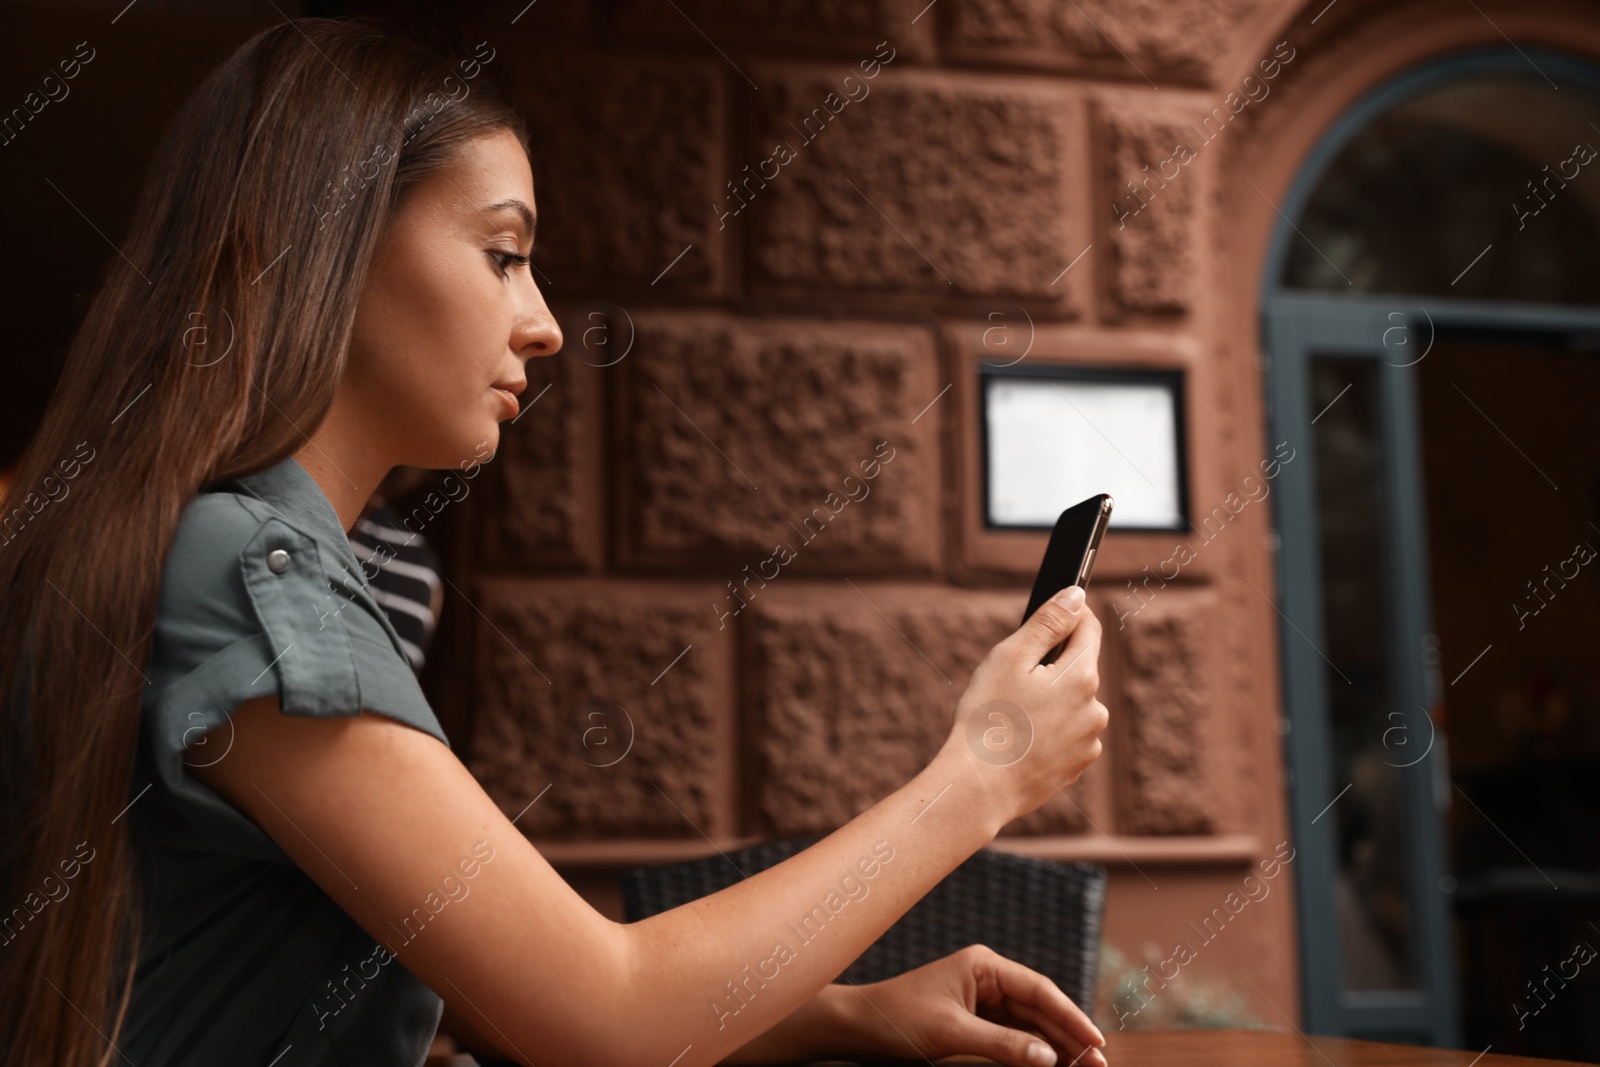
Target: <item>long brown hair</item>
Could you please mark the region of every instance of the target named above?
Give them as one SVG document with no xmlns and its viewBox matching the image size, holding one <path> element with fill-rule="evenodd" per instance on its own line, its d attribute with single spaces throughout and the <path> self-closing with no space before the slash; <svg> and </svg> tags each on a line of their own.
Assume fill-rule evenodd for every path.
<svg viewBox="0 0 1600 1067">
<path fill-rule="evenodd" d="M 262 469 L 294 453 L 324 418 L 341 378 L 361 286 L 384 225 L 406 189 L 445 163 L 468 138 L 507 128 L 528 146 L 523 120 L 492 87 L 483 68 L 495 58 L 491 44 L 433 46 L 394 22 L 366 18 L 290 20 L 251 37 L 209 74 L 166 129 L 130 223 L 68 348 L 60 382 L 0 511 L 0 696 L 6 696 L 0 727 L 0 1010 L 0 1063 L 78 1067 L 110 1061 L 131 1000 L 142 906 L 137 862 L 128 833 L 131 773 L 162 566 L 180 515 L 193 495 L 213 482 Z M 52 902 L 67 878 L 71 892 Z"/>
</svg>

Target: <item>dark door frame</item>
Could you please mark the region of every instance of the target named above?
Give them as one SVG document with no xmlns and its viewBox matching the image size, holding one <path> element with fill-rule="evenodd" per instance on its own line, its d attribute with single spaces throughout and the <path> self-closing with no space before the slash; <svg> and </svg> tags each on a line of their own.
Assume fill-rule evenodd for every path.
<svg viewBox="0 0 1600 1067">
<path fill-rule="evenodd" d="M 1341 149 L 1374 118 L 1411 97 L 1460 78 L 1525 69 L 1529 63 L 1600 92 L 1600 68 L 1578 57 L 1532 47 L 1465 50 L 1416 67 L 1374 89 L 1345 112 L 1306 159 L 1282 205 L 1266 259 L 1261 304 L 1266 409 L 1270 441 L 1290 441 L 1308 459 L 1285 466 L 1274 501 L 1286 761 L 1291 824 L 1300 853 L 1296 882 L 1304 1028 L 1308 1033 L 1408 1040 L 1450 1048 L 1459 1044 L 1460 1027 L 1451 942 L 1451 893 L 1444 850 L 1443 816 L 1450 802 L 1449 765 L 1440 745 L 1410 763 L 1434 730 L 1425 710 L 1440 698 L 1432 631 L 1414 368 L 1437 337 L 1525 337 L 1590 348 L 1600 336 L 1600 309 L 1430 297 L 1286 289 L 1280 285 L 1292 241 L 1305 240 L 1292 225 Z M 1396 751 L 1390 764 L 1400 770 L 1410 908 L 1415 989 L 1352 994 L 1341 987 L 1341 946 L 1334 895 L 1338 872 L 1333 821 L 1320 818 L 1342 788 L 1332 780 L 1331 735 L 1325 696 L 1316 489 L 1309 368 L 1312 353 L 1380 361 L 1378 422 L 1388 463 L 1383 488 L 1388 654 L 1397 671 L 1391 698 L 1410 713 L 1398 726 L 1410 748 Z"/>
</svg>

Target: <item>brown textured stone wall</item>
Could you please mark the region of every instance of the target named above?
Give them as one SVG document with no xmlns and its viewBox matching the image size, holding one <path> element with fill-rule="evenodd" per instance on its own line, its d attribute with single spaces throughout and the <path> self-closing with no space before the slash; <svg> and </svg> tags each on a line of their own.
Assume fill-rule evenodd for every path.
<svg viewBox="0 0 1600 1067">
<path fill-rule="evenodd" d="M 1250 114 L 1165 180 L 1145 180 L 1297 17 L 1282 0 L 865 0 L 858 2 L 688 0 L 516 0 L 473 16 L 499 51 L 493 71 L 531 123 L 540 227 L 536 275 L 565 328 L 565 352 L 529 366 L 531 402 L 464 511 L 456 560 L 458 641 L 448 698 L 462 756 L 490 793 L 578 889 L 614 916 L 617 867 L 710 854 L 763 837 L 831 831 L 907 780 L 943 741 L 960 688 L 988 648 L 1016 626 L 1046 535 L 986 530 L 981 521 L 975 377 L 980 358 L 1169 368 L 1185 374 L 1190 513 L 1207 515 L 1265 453 L 1258 356 L 1217 307 L 1231 221 L 1218 207 L 1257 119 Z M 1120 626 L 1133 591 L 1179 537 L 1118 531 L 1107 536 L 1090 601 L 1106 624 L 1101 696 L 1114 713 L 1104 756 L 1072 789 L 1006 829 L 995 847 L 1106 863 L 1113 876 L 1106 938 L 1135 957 L 1199 913 L 1286 836 L 1267 511 L 1256 506 Z M 1250 935 L 1212 952 L 1206 966 L 1282 990 L 1294 985 L 1292 895 L 1286 888 Z M 1112 199 L 1135 205 L 1128 183 L 1139 183 L 1148 203 L 1120 223 Z"/>
</svg>

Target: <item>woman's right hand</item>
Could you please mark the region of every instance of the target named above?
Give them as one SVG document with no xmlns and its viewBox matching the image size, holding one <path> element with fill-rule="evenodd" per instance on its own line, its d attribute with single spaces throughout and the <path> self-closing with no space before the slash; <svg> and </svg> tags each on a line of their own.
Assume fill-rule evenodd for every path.
<svg viewBox="0 0 1600 1067">
<path fill-rule="evenodd" d="M 940 755 L 964 766 L 997 804 L 1004 823 L 1036 810 L 1059 789 L 1074 783 L 1101 752 L 1100 735 L 1108 725 L 1109 711 L 1097 698 L 1101 624 L 1084 602 L 1083 591 L 1074 585 L 1040 606 L 1017 631 L 995 645 L 978 665 L 956 705 L 953 728 Z M 1068 644 L 1051 664 L 1040 663 L 1064 638 Z"/>
</svg>

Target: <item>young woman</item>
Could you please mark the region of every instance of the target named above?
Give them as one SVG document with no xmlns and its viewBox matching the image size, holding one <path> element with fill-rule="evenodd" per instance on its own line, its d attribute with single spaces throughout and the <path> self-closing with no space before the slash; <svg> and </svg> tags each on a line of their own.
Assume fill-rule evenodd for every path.
<svg viewBox="0 0 1600 1067">
<path fill-rule="evenodd" d="M 169 127 L 131 224 L 70 347 L 60 384 L 6 502 L 7 543 L 0 550 L 0 694 L 6 694 L 0 823 L 0 1048 L 6 1065 L 418 1065 L 441 1021 L 471 1049 L 539 1066 L 755 1063 L 833 1056 L 929 1058 L 972 1052 L 1004 1063 L 1103 1062 L 1101 1033 L 1051 981 L 978 945 L 887 982 L 853 988 L 830 981 L 926 892 L 1016 817 L 1035 810 L 1097 759 L 1108 713 L 1095 699 L 1100 626 L 1079 598 L 1050 603 L 985 657 L 958 701 L 948 742 L 910 782 L 802 854 L 712 897 L 629 925 L 600 916 L 560 878 L 454 756 L 346 539 L 365 503 L 392 467 L 464 468 L 492 457 L 530 359 L 555 355 L 563 339 L 530 273 L 535 200 L 524 125 L 483 76 L 493 47 L 444 55 L 371 20 L 294 19 L 251 38 L 205 80 Z M 730 1011 L 727 988 L 773 957 L 781 932 L 853 874 L 874 870 L 872 888 Z M 1008 761 L 967 740 L 999 707 L 1031 724 L 1031 747 Z M 1068 648 L 1051 666 L 1038 661 L 1065 637 Z"/>
</svg>

